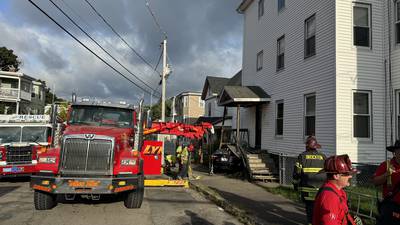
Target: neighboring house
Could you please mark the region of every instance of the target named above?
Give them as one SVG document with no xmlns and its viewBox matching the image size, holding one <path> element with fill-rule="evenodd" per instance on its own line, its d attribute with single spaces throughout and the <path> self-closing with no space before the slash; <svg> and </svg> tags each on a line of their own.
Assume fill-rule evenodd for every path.
<svg viewBox="0 0 400 225">
<path fill-rule="evenodd" d="M 303 151 L 305 138 L 309 135 L 315 135 L 322 146 L 322 151 L 329 155 L 338 154 L 349 154 L 353 162 L 362 163 L 377 163 L 385 159 L 386 155 L 385 147 L 400 137 L 400 1 L 364 0 L 353 1 L 343 0 L 330 1 L 312 0 L 307 1 L 263 0 L 243 0 L 237 10 L 244 15 L 244 23 L 242 81 L 242 86 L 258 86 L 270 95 L 270 100 L 261 105 L 242 108 L 241 115 L 241 127 L 250 128 L 250 143 L 254 146 L 257 135 L 261 136 L 261 148 L 273 152 L 295 155 Z M 261 126 L 258 135 L 256 126 Z"/>
<path fill-rule="evenodd" d="M 239 71 L 231 78 L 207 76 L 204 84 L 202 92 L 201 99 L 205 101 L 205 108 L 204 115 L 201 119 L 201 121 L 214 123 L 214 126 L 222 126 L 222 119 L 224 110 L 224 106 L 218 106 L 218 97 L 225 86 L 230 85 L 237 86 L 241 86 L 241 71 Z M 224 126 L 232 127 L 232 123 L 231 121 L 233 113 L 233 109 L 227 107 L 227 111 L 225 117 Z"/>
<path fill-rule="evenodd" d="M 19 72 L 12 72 L 0 71 L 0 114 L 44 114 L 45 98 L 45 84 L 39 81 L 34 78 Z"/>
<path fill-rule="evenodd" d="M 175 97 L 175 111 L 174 120 L 176 121 L 185 123 L 190 124 L 194 124 L 197 120 L 200 117 L 204 115 L 204 102 L 201 98 L 201 93 L 197 92 L 183 92 L 176 96 Z"/>
</svg>

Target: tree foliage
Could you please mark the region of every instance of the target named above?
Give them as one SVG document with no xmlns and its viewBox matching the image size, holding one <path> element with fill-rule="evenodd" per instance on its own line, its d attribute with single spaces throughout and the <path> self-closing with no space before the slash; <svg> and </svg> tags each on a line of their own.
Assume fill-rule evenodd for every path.
<svg viewBox="0 0 400 225">
<path fill-rule="evenodd" d="M 151 105 L 151 110 L 152 120 L 160 120 L 161 118 L 161 101 L 158 102 L 158 103 L 152 106 Z M 166 110 L 165 114 L 167 118 L 170 114 L 171 116 L 171 110 L 172 100 L 166 100 Z"/>
<path fill-rule="evenodd" d="M 19 70 L 19 65 L 21 65 L 21 61 L 19 59 L 18 61 L 18 56 L 13 53 L 13 51 L 14 50 L 8 49 L 5 47 L 0 47 L 0 70 L 7 71 L 9 71 L 14 70 L 15 72 Z"/>
</svg>

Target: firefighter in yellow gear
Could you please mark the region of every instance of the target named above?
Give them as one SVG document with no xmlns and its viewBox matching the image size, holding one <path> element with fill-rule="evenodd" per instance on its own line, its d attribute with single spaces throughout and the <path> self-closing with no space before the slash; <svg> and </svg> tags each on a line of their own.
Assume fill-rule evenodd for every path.
<svg viewBox="0 0 400 225">
<path fill-rule="evenodd" d="M 180 154 L 180 170 L 177 178 L 180 179 L 186 178 L 188 174 L 189 153 L 188 148 L 187 146 L 184 146 Z"/>
<path fill-rule="evenodd" d="M 309 136 L 306 141 L 306 151 L 300 154 L 299 155 L 293 171 L 293 182 L 294 188 L 300 192 L 300 196 L 306 207 L 307 220 L 310 225 L 312 222 L 312 217 L 314 201 L 317 193 L 319 189 L 324 182 L 326 177 L 323 173 L 318 172 L 323 169 L 326 156 L 316 149 L 321 148 L 314 136 Z"/>
</svg>

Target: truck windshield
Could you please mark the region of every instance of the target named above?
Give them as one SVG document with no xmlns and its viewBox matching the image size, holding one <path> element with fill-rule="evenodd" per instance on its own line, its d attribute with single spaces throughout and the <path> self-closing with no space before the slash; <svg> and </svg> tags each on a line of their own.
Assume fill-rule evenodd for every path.
<svg viewBox="0 0 400 225">
<path fill-rule="evenodd" d="M 22 130 L 22 142 L 47 142 L 47 127 L 35 127 L 31 126 L 33 127 L 23 127 Z"/>
<path fill-rule="evenodd" d="M 0 132 L 0 144 L 15 142 L 20 142 L 21 134 L 21 128 L 19 127 L 1 127 Z"/>
<path fill-rule="evenodd" d="M 91 106 L 74 106 L 72 110 L 69 122 L 69 124 L 76 125 L 83 125 L 102 126 L 125 127 L 129 127 L 133 125 L 133 111 L 128 109 L 116 108 L 107 107 Z"/>
</svg>

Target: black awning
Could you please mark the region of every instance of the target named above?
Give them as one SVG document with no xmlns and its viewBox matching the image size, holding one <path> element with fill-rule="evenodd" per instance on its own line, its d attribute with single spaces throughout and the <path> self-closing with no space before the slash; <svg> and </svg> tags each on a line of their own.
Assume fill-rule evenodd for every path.
<svg viewBox="0 0 400 225">
<path fill-rule="evenodd" d="M 218 103 L 219 106 L 223 106 L 232 107 L 240 105 L 241 106 L 251 106 L 265 103 L 270 102 L 270 97 L 261 87 L 257 86 L 225 86 L 220 95 Z"/>
</svg>

